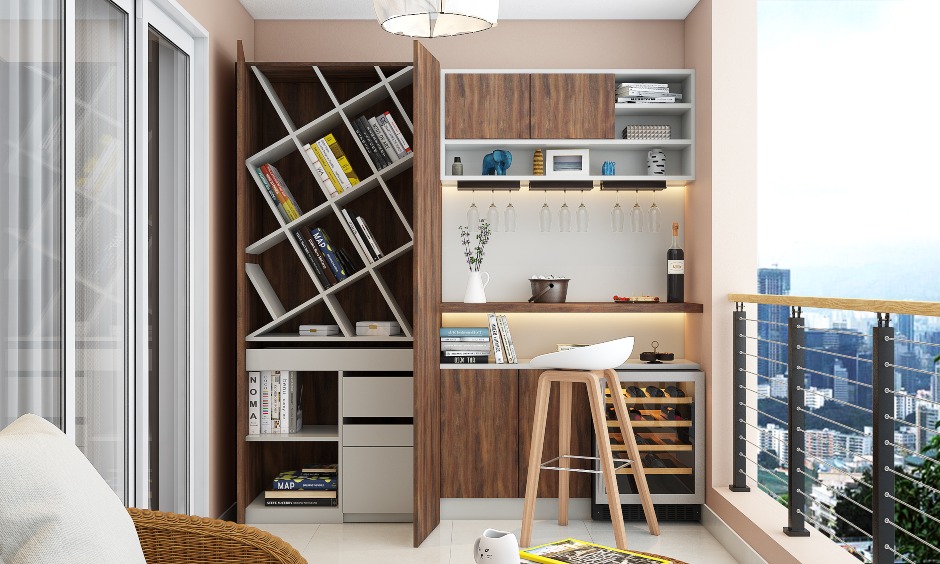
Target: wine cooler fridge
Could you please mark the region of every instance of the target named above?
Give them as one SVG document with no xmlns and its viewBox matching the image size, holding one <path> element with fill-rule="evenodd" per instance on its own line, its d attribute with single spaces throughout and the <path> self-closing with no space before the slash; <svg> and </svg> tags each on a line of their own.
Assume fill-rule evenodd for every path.
<svg viewBox="0 0 940 564">
<path fill-rule="evenodd" d="M 631 361 L 625 370 L 618 370 L 624 397 L 658 518 L 669 521 L 698 521 L 701 517 L 701 507 L 705 500 L 704 489 L 704 375 L 695 364 L 682 361 L 659 364 L 645 364 Z M 630 520 L 644 520 L 632 468 L 628 466 L 616 472 L 624 518 Z M 605 398 L 608 430 L 615 459 L 628 458 L 622 432 L 615 416 L 610 391 L 606 390 Z M 610 520 L 610 514 L 604 482 L 600 475 L 594 475 L 593 486 L 592 515 L 595 520 Z"/>
</svg>

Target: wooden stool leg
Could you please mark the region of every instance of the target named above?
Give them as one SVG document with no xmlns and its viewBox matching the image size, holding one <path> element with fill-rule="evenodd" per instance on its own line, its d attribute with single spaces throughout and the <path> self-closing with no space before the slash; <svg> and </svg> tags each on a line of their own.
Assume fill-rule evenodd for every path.
<svg viewBox="0 0 940 564">
<path fill-rule="evenodd" d="M 616 414 L 619 421 L 628 456 L 631 460 L 635 480 L 650 532 L 653 535 L 660 535 L 660 529 L 647 482 L 645 472 L 638 448 L 626 405 L 622 393 L 622 387 L 616 372 L 612 370 L 606 370 L 605 375 L 607 386 L 610 390 Z"/>
<path fill-rule="evenodd" d="M 588 392 L 600 460 L 607 492 L 613 530 L 617 547 L 626 550 L 626 537 L 618 486 L 617 485 L 609 434 L 605 416 L 604 391 L 595 372 L 587 380 Z"/>
<path fill-rule="evenodd" d="M 520 546 L 528 548 L 531 544 L 531 539 L 538 488 L 541 461 L 548 411 L 549 396 L 551 388 L 551 383 L 548 379 L 539 378 L 536 396 L 536 402 L 527 473 L 526 488 Z"/>
<path fill-rule="evenodd" d="M 572 414 L 572 382 L 560 382 L 559 415 L 559 441 L 558 446 L 559 464 L 560 468 L 570 468 L 570 460 L 563 457 L 570 454 Z M 558 472 L 558 525 L 568 525 L 569 495 L 570 472 L 562 470 Z"/>
</svg>

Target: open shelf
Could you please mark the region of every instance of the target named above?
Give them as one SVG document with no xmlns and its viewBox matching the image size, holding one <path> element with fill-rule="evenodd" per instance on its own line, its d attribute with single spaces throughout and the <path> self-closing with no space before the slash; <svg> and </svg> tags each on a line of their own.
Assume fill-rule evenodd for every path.
<svg viewBox="0 0 940 564">
<path fill-rule="evenodd" d="M 488 313 L 492 312 L 505 313 L 703 313 L 703 304 L 686 302 L 682 303 L 620 303 L 612 302 L 577 302 L 555 303 L 503 302 L 471 303 L 453 302 L 446 302 L 441 304 L 441 313 Z"/>
<path fill-rule="evenodd" d="M 269 442 L 302 441 L 339 441 L 339 435 L 338 426 L 334 425 L 304 425 L 300 432 L 295 433 L 250 435 L 246 436 L 246 441 Z"/>
<path fill-rule="evenodd" d="M 282 524 L 337 523 L 343 523 L 342 506 L 330 507 L 315 507 L 265 506 L 263 491 L 246 507 L 246 523 Z M 343 503 L 340 498 L 339 503 Z"/>
</svg>

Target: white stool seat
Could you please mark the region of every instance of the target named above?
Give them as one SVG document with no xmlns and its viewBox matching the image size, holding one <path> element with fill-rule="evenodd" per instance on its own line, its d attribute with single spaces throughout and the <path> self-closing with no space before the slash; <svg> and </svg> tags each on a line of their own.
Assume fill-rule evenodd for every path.
<svg viewBox="0 0 940 564">
<path fill-rule="evenodd" d="M 579 347 L 563 351 L 544 354 L 533 358 L 528 365 L 532 368 L 541 369 L 586 370 L 584 371 L 615 369 L 627 361 L 634 347 L 634 337 L 623 338 L 583 347 Z"/>
</svg>

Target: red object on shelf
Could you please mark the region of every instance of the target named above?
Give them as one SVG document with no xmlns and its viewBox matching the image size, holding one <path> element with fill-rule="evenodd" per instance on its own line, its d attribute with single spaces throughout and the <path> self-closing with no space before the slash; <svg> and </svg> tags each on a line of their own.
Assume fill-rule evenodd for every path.
<svg viewBox="0 0 940 564">
<path fill-rule="evenodd" d="M 621 303 L 656 303 L 660 302 L 660 298 L 656 296 L 634 296 L 626 297 L 614 295 L 613 298 L 614 302 Z"/>
</svg>

